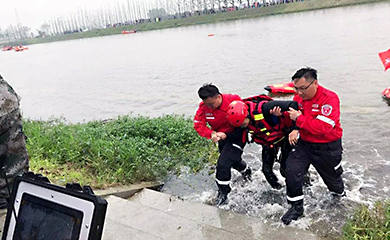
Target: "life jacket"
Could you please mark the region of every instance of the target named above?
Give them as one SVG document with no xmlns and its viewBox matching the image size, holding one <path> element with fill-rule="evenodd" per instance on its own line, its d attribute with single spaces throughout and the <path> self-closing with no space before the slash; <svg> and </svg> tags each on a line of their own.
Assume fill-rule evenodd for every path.
<svg viewBox="0 0 390 240">
<path fill-rule="evenodd" d="M 248 126 L 248 132 L 251 134 L 252 140 L 251 142 L 255 142 L 259 144 L 266 145 L 273 147 L 279 143 L 283 140 L 285 136 L 285 132 L 283 131 L 285 127 L 281 121 L 273 127 L 266 121 L 262 112 L 262 105 L 267 102 L 273 100 L 272 98 L 266 95 L 262 94 L 263 95 L 259 95 L 242 99 L 248 105 L 249 109 L 249 115 L 250 123 Z"/>
</svg>

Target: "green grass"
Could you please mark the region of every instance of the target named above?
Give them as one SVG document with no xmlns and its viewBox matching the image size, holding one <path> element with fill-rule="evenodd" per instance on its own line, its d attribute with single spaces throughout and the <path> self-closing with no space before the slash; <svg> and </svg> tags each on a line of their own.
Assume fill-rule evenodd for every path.
<svg viewBox="0 0 390 240">
<path fill-rule="evenodd" d="M 88 185 L 95 189 L 146 181 L 164 180 L 169 173 L 179 173 L 181 166 L 188 166 L 194 172 L 216 164 L 218 153 L 217 148 L 209 141 L 198 136 L 193 129 L 192 119 L 175 115 L 168 115 L 157 118 L 121 116 L 115 119 L 107 121 L 95 121 L 84 123 L 70 124 L 61 119 L 57 119 L 50 121 L 40 121 L 24 120 L 24 129 L 28 137 L 27 146 L 30 157 L 30 170 L 48 177 L 53 184 L 63 185 L 70 182 L 77 182 L 83 185 Z M 376 202 L 373 209 L 369 209 L 365 204 L 356 209 L 355 214 L 344 224 L 342 240 L 390 240 L 390 202 Z"/>
<path fill-rule="evenodd" d="M 54 183 L 63 185 L 69 182 L 78 182 L 83 185 L 89 185 L 95 188 L 104 188 L 110 186 L 127 184 L 144 181 L 164 180 L 169 172 L 178 172 L 181 166 L 188 166 L 194 171 L 204 169 L 206 165 L 212 162 L 216 156 L 217 152 L 215 145 L 203 138 L 199 137 L 193 128 L 193 120 L 182 116 L 168 115 L 157 118 L 122 116 L 110 121 L 94 121 L 86 123 L 71 124 L 59 119 L 51 121 L 36 121 L 28 120 L 24 121 L 24 130 L 28 136 L 27 147 L 30 158 L 30 169 L 36 173 L 40 173 L 47 177 Z"/>
<path fill-rule="evenodd" d="M 390 201 L 385 201 L 383 202 L 376 202 L 373 209 L 369 209 L 366 205 L 362 205 L 356 209 L 354 216 L 344 225 L 343 229 L 344 235 L 342 239 L 347 240 L 390 240 Z"/>
</svg>

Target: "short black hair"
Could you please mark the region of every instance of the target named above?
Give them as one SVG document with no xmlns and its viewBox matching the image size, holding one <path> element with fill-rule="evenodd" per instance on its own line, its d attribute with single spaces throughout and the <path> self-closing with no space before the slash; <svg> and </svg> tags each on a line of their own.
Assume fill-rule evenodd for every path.
<svg viewBox="0 0 390 240">
<path fill-rule="evenodd" d="M 209 97 L 214 97 L 219 94 L 220 94 L 219 89 L 214 85 L 210 83 L 205 83 L 200 89 L 199 87 L 198 93 L 199 97 L 203 100 L 207 99 Z"/>
<path fill-rule="evenodd" d="M 299 79 L 303 77 L 303 76 L 306 72 L 305 68 L 303 68 L 299 69 L 291 78 L 293 82 L 295 79 Z"/>
<path fill-rule="evenodd" d="M 312 80 L 317 80 L 317 70 L 313 69 L 315 68 L 305 67 L 307 68 L 302 68 L 297 71 L 292 77 L 292 81 L 296 80 L 294 79 L 299 79 L 303 77 L 304 78 L 309 81 Z"/>
</svg>

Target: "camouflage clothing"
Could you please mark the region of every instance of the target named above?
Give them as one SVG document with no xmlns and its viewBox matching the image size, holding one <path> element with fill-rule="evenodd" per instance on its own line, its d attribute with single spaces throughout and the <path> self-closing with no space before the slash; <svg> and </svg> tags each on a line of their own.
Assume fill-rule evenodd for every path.
<svg viewBox="0 0 390 240">
<path fill-rule="evenodd" d="M 0 166 L 4 166 L 5 171 L 10 188 L 12 190 L 12 184 L 15 177 L 27 171 L 28 171 L 28 156 L 25 141 L 25 136 L 22 129 L 22 121 L 19 105 L 20 98 L 13 89 L 0 75 L 0 162 L 1 162 Z M 0 197 L 8 197 L 8 192 L 3 172 L 0 172 Z"/>
</svg>

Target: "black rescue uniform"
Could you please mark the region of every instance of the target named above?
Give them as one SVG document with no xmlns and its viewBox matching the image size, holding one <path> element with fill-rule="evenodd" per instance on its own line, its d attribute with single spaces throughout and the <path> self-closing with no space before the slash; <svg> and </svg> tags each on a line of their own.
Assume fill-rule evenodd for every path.
<svg viewBox="0 0 390 240">
<path fill-rule="evenodd" d="M 330 191 L 337 195 L 344 195 L 344 184 L 341 175 L 343 171 L 341 166 L 342 152 L 342 129 L 340 125 L 340 102 L 337 94 L 319 85 L 316 95 L 312 99 L 304 100 L 297 94 L 293 99 L 298 102 L 299 108 L 302 113 L 296 120 L 296 124 L 299 128 L 300 138 L 297 144 L 289 155 L 287 161 L 286 175 L 287 195 L 287 199 L 289 203 L 300 202 L 304 199 L 302 188 L 303 178 L 311 163 L 313 165 Z"/>
<path fill-rule="evenodd" d="M 230 184 L 231 174 L 231 168 L 235 169 L 244 175 L 248 169 L 246 162 L 242 160 L 242 154 L 246 143 L 242 140 L 245 139 L 244 129 L 240 128 L 236 128 L 233 132 L 226 134 L 227 135 L 226 139 L 218 142 L 218 146 L 220 154 L 217 164 L 216 173 L 216 179 L 217 185 L 220 191 L 224 193 L 229 193 L 231 190 Z"/>
</svg>

